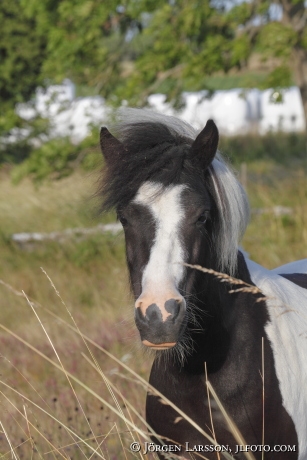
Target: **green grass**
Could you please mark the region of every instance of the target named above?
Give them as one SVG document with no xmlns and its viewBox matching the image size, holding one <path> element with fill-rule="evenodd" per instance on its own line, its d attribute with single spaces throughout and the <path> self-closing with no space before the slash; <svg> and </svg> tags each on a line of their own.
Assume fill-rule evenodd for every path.
<svg viewBox="0 0 307 460">
<path fill-rule="evenodd" d="M 151 361 L 138 348 L 138 336 L 133 323 L 132 299 L 129 293 L 127 272 L 125 264 L 123 235 L 94 235 L 87 239 L 73 239 L 60 243 L 53 242 L 36 244 L 27 249 L 21 249 L 10 240 L 12 233 L 33 231 L 48 232 L 76 227 L 88 227 L 115 219 L 112 214 L 96 219 L 92 218 L 95 205 L 89 198 L 93 192 L 94 177 L 79 173 L 59 181 L 45 182 L 39 188 L 26 179 L 15 187 L 3 172 L 0 185 L 0 278 L 20 293 L 24 291 L 28 297 L 41 305 L 35 308 L 62 361 L 64 368 L 83 382 L 84 386 L 73 383 L 81 404 L 76 399 L 65 375 L 44 358 L 38 355 L 37 350 L 57 363 L 55 354 L 32 309 L 24 296 L 10 291 L 6 285 L 0 285 L 0 323 L 34 347 L 34 351 L 2 328 L 0 332 L 1 362 L 0 390 L 6 396 L 0 395 L 0 419 L 7 434 L 0 433 L 0 458 L 12 458 L 9 440 L 17 458 L 60 458 L 89 459 L 92 453 L 89 447 L 84 444 L 81 452 L 75 437 L 66 432 L 68 426 L 83 439 L 90 439 L 89 444 L 98 447 L 91 430 L 100 441 L 107 435 L 99 451 L 106 458 L 119 459 L 132 458 L 132 454 L 127 450 L 131 437 L 125 425 L 99 397 L 116 406 L 100 374 L 84 358 L 83 353 L 90 355 L 79 334 L 73 331 L 56 316 L 74 325 L 66 309 L 41 267 L 47 272 L 79 327 L 84 334 L 125 362 L 147 380 Z M 271 213 L 253 214 L 242 245 L 255 261 L 269 268 L 307 256 L 307 170 L 305 162 L 301 159 L 282 165 L 273 160 L 263 159 L 247 163 L 247 187 L 252 208 L 269 208 L 277 205 L 290 207 L 293 211 L 290 215 L 275 216 Z M 123 371 L 101 351 L 91 345 L 93 356 L 105 374 L 140 414 L 144 415 L 145 391 Z M 4 385 L 9 385 L 50 413 L 55 419 L 45 414 L 26 399 Z M 129 417 L 124 401 L 118 396 L 120 406 Z M 43 436 L 59 451 L 51 453 L 52 449 Z M 99 398 L 91 394 L 89 389 L 96 392 Z M 97 453 L 91 458 L 99 458 Z M 81 405 L 86 415 L 82 414 Z"/>
</svg>

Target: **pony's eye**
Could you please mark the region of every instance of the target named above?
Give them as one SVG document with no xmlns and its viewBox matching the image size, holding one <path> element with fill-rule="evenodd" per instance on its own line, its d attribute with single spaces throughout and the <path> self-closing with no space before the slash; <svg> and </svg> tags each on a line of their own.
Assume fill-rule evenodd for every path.
<svg viewBox="0 0 307 460">
<path fill-rule="evenodd" d="M 204 212 L 198 217 L 197 222 L 199 224 L 205 224 L 209 217 L 209 213 L 210 212 L 206 211 Z"/>
<path fill-rule="evenodd" d="M 121 223 L 123 226 L 127 225 L 128 222 L 126 218 L 121 215 L 118 215 L 118 218 Z"/>
</svg>

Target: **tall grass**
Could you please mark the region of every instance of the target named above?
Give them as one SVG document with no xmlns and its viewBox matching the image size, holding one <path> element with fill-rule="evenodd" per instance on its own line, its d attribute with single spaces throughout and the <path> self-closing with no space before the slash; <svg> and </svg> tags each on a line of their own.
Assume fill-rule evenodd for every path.
<svg viewBox="0 0 307 460">
<path fill-rule="evenodd" d="M 57 397 L 53 397 L 54 408 L 37 390 L 25 374 L 6 358 L 6 360 L 28 385 L 26 394 L 5 379 L 0 379 L 0 384 L 6 391 L 0 391 L 5 402 L 4 413 L 15 422 L 15 430 L 6 431 L 4 424 L 10 428 L 10 420 L 5 416 L 0 420 L 0 424 L 8 449 L 4 456 L 9 455 L 16 459 L 29 455 L 44 458 L 49 455 L 55 458 L 110 458 L 110 451 L 113 447 L 111 435 L 118 434 L 119 442 L 113 458 L 127 458 L 127 454 L 135 453 L 131 446 L 136 444 L 141 447 L 135 452 L 143 459 L 144 441 L 150 441 L 150 433 L 164 445 L 164 441 L 176 442 L 167 438 L 162 438 L 152 430 L 145 420 L 141 410 L 137 406 L 141 389 L 151 393 L 159 398 L 160 402 L 173 408 L 179 416 L 174 419 L 174 424 L 184 418 L 212 444 L 218 445 L 215 436 L 195 423 L 191 418 L 153 387 L 141 376 L 102 347 L 82 333 L 70 312 L 68 311 L 73 326 L 50 311 L 31 301 L 24 292 L 19 292 L 2 282 L 4 286 L 17 296 L 23 296 L 34 313 L 56 358 L 52 359 L 44 352 L 0 323 L 0 328 L 17 341 L 44 360 L 53 367 L 61 371 L 66 380 L 66 390 L 75 404 L 74 411 L 78 414 L 74 417 L 63 414 L 62 405 L 69 407 L 71 403 L 70 398 L 62 398 L 60 411 L 56 410 Z M 75 332 L 83 342 L 89 355 L 81 354 L 84 359 L 100 376 L 108 391 L 109 399 L 93 388 L 93 380 L 88 385 L 88 373 L 80 380 L 78 372 L 69 370 L 58 350 L 57 350 L 45 325 L 36 311 L 39 307 L 56 319 L 69 330 Z M 206 377 L 204 382 L 208 390 L 208 401 L 213 397 L 237 442 L 244 445 L 245 440 L 228 414 Z M 99 363 L 99 357 L 94 356 L 97 350 L 111 358 L 120 366 L 111 373 L 125 379 L 125 385 L 122 390 L 106 374 Z M 84 402 L 89 396 L 101 404 L 100 411 L 106 407 L 110 413 L 104 419 L 113 418 L 112 426 L 107 432 L 102 434 L 103 426 L 103 416 L 99 418 L 102 422 L 97 422 L 98 408 L 94 409 L 94 417 L 88 417 L 89 406 Z M 43 270 L 63 305 L 67 310 L 65 303 L 47 273 Z M 222 457 L 231 460 L 232 456 L 227 452 L 217 453 L 218 460 Z M 17 446 L 15 440 L 19 429 L 26 438 L 21 437 Z M 180 458 L 180 454 L 166 454 L 165 458 Z M 20 404 L 14 401 L 14 395 L 21 400 L 23 411 L 19 408 Z M 247 460 L 254 460 L 252 453 L 245 453 Z M 76 390 L 75 385 L 86 391 L 85 395 Z M 133 401 L 133 393 L 136 389 L 137 399 Z M 28 395 L 32 391 L 39 400 Z M 128 387 L 130 391 L 127 398 L 124 394 Z M 129 372 L 128 376 L 121 373 L 122 369 Z M 224 279 L 228 275 L 217 274 Z M 207 459 L 200 453 L 197 457 Z M 243 289 L 254 289 L 254 287 L 245 287 Z M 47 416 L 47 424 L 42 422 Z M 131 392 L 129 383 L 133 385 Z M 79 414 L 78 423 L 76 419 Z"/>
<path fill-rule="evenodd" d="M 2 374 L 0 380 L 1 405 L 2 409 L 0 418 L 4 436 L 0 436 L 0 451 L 4 458 L 14 454 L 18 458 L 126 458 L 127 443 L 134 441 L 138 432 L 143 434 L 143 430 L 132 420 L 143 412 L 145 393 L 142 387 L 135 386 L 135 381 L 128 378 L 122 379 L 119 366 L 106 357 L 107 350 L 115 344 L 114 352 L 121 357 L 123 363 L 129 361 L 132 369 L 134 365 L 131 354 L 122 355 L 121 349 L 123 328 L 117 328 L 105 321 L 90 327 L 91 339 L 87 341 L 62 298 L 58 302 L 58 310 L 57 314 L 30 300 L 26 294 L 2 283 L 2 287 L 7 289 L 13 295 L 23 299 L 29 315 L 36 317 L 38 328 L 32 324 L 30 330 L 18 333 L 1 324 L 1 347 L 6 352 L 2 357 Z M 145 362 L 145 366 L 138 367 L 138 372 L 147 376 L 148 368 Z M 66 310 L 68 318 L 63 319 L 63 310 Z M 125 341 L 127 346 L 127 324 L 125 330 Z M 51 282 L 57 298 L 59 293 Z M 149 439 L 145 430 L 143 437 Z M 129 408 L 132 404 L 134 414 Z M 117 395 L 112 392 L 113 386 Z M 99 353 L 103 349 L 104 354 Z M 139 353 L 135 350 L 134 355 Z"/>
</svg>

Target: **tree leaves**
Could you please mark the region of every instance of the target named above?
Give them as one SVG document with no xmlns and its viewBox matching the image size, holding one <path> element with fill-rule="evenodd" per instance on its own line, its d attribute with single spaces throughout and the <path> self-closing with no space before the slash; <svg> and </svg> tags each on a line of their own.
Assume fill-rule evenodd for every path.
<svg viewBox="0 0 307 460">
<path fill-rule="evenodd" d="M 293 47 L 297 42 L 297 35 L 293 29 L 290 26 L 286 26 L 279 22 L 275 21 L 267 24 L 262 27 L 259 33 L 258 39 L 258 43 L 257 47 L 260 52 L 265 56 L 273 56 L 283 58 L 289 58 Z"/>
</svg>

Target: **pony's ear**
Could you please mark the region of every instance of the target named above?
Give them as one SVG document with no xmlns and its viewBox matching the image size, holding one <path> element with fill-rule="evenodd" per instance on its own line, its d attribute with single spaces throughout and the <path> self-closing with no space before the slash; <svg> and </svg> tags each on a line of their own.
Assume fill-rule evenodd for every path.
<svg viewBox="0 0 307 460">
<path fill-rule="evenodd" d="M 111 134 L 106 127 L 102 127 L 100 133 L 100 143 L 101 149 L 107 163 L 112 160 L 112 156 L 117 155 L 124 151 L 124 147 L 122 143 Z"/>
<path fill-rule="evenodd" d="M 204 171 L 210 165 L 214 158 L 217 150 L 219 138 L 219 133 L 217 128 L 213 120 L 208 120 L 203 130 L 199 134 L 196 138 L 191 147 L 189 155 L 192 160 L 197 159 L 201 166 Z"/>
</svg>

